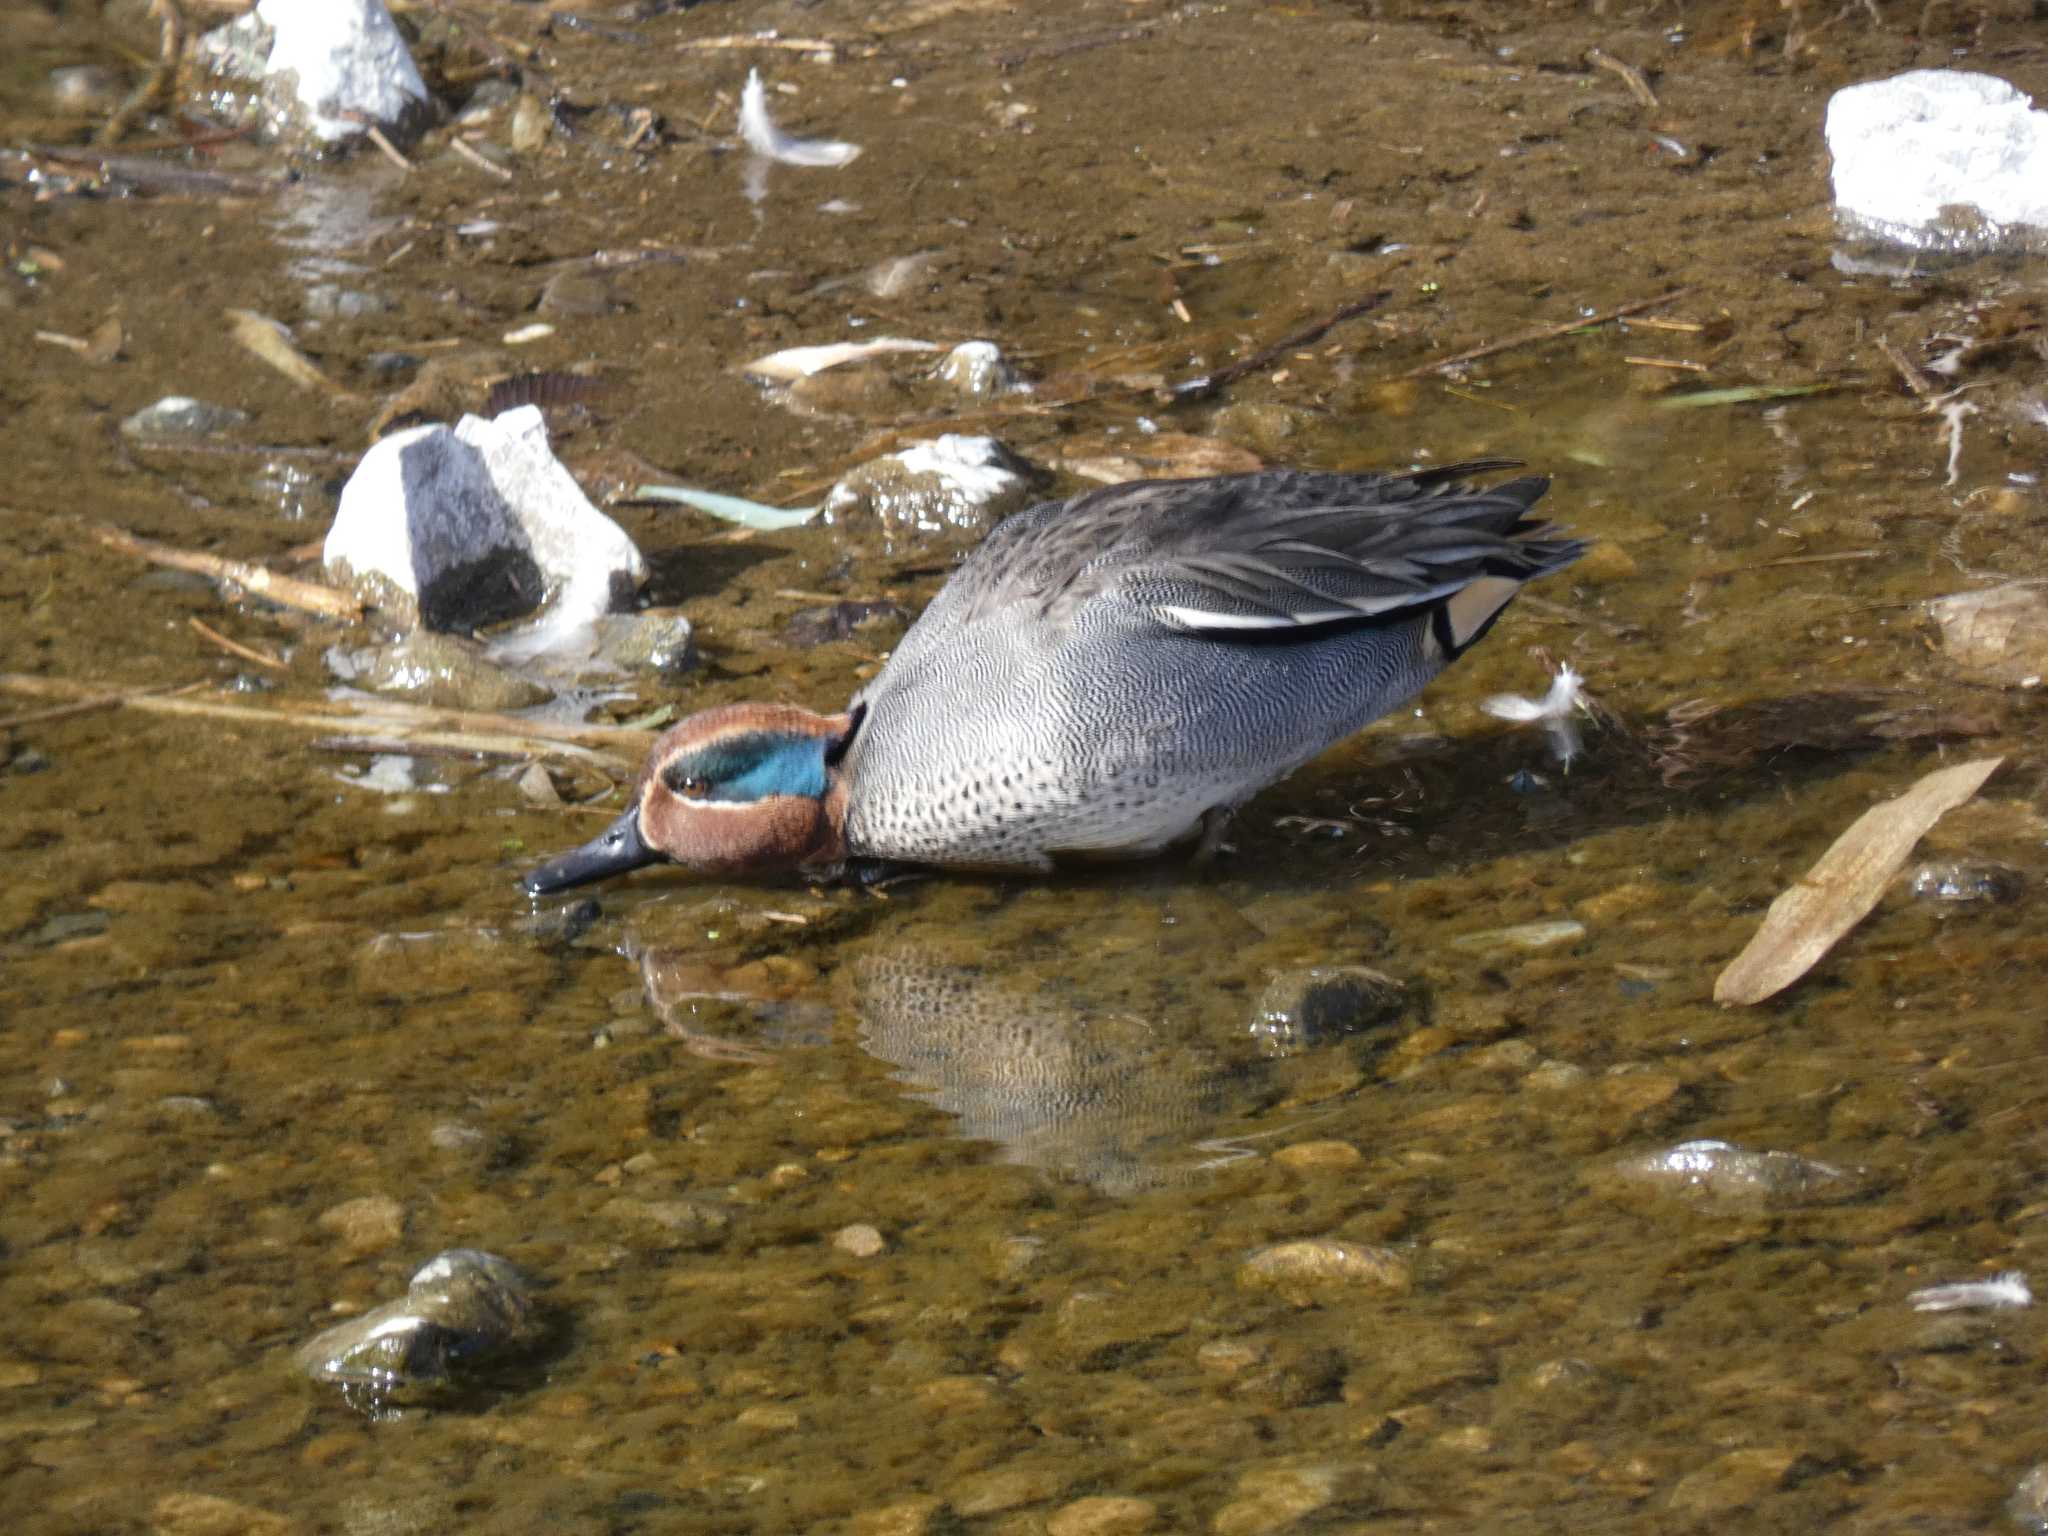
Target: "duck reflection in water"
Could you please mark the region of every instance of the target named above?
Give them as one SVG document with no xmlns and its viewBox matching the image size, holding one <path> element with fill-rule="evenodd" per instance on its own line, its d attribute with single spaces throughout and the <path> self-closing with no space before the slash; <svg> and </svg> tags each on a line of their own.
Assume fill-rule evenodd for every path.
<svg viewBox="0 0 2048 1536">
<path fill-rule="evenodd" d="M 932 925 L 949 938 L 853 940 L 829 982 L 786 952 L 721 966 L 679 947 L 643 949 L 639 960 L 649 1002 L 671 1036 L 708 1059 L 763 1064 L 782 1059 L 801 1071 L 801 1050 L 829 1047 L 833 1020 L 851 1012 L 867 1054 L 887 1065 L 908 1096 L 946 1114 L 961 1137 L 993 1143 L 1003 1161 L 1054 1170 L 1116 1195 L 1195 1180 L 1220 1165 L 1260 1153 L 1264 1139 L 1293 1133 L 1315 1116 L 1314 1102 L 1363 1081 L 1363 1069 L 1397 1034 L 1411 1001 L 1397 984 L 1361 967 L 1302 969 L 1260 963 L 1267 951 L 1232 913 L 1203 911 L 1204 901 L 1181 892 L 1174 904 L 1205 919 L 1181 925 L 1151 902 L 1072 891 L 1008 904 L 994 923 Z M 1075 924 L 1087 928 L 1097 965 L 1075 967 L 1070 944 Z M 1218 918 L 1238 931 L 1235 944 L 1217 943 Z M 994 946 L 975 938 L 994 927 L 1003 935 Z"/>
</svg>

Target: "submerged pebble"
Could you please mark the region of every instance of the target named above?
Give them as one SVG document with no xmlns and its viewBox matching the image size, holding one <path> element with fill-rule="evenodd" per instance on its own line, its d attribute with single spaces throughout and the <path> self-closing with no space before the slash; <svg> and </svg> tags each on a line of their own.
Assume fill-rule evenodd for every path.
<svg viewBox="0 0 2048 1536">
<path fill-rule="evenodd" d="M 980 400 L 1027 388 L 995 343 L 983 339 L 960 343 L 941 360 L 935 371 L 935 377 L 959 397 L 969 401 Z"/>
<path fill-rule="evenodd" d="M 246 412 L 188 397 L 174 395 L 165 397 L 125 418 L 120 429 L 124 435 L 143 438 L 202 437 L 222 432 L 250 420 Z"/>
<path fill-rule="evenodd" d="M 1366 966 L 1312 966 L 1275 976 L 1261 996 L 1251 1027 L 1252 1034 L 1270 1049 L 1283 1054 L 1328 1045 L 1349 1036 L 1386 1028 L 1398 1022 L 1408 1005 L 1407 993 L 1398 981 Z"/>
<path fill-rule="evenodd" d="M 52 69 L 47 77 L 47 88 L 54 105 L 64 111 L 105 111 L 118 104 L 123 92 L 122 80 L 113 70 L 97 65 L 74 65 Z"/>
<path fill-rule="evenodd" d="M 856 1258 L 872 1258 L 886 1251 L 886 1240 L 877 1228 L 868 1223 L 854 1223 L 841 1228 L 833 1236 L 833 1246 L 840 1251 Z"/>
<path fill-rule="evenodd" d="M 1336 1501 L 1364 1499 L 1375 1474 L 1370 1461 L 1354 1460 L 1336 1464 L 1271 1465 L 1247 1470 L 1240 1476 L 1235 1497 L 1218 1511 L 1210 1527 L 1213 1536 L 1266 1536 L 1292 1527 Z"/>
<path fill-rule="evenodd" d="M 695 644 L 692 620 L 677 610 L 663 610 L 623 614 L 606 614 L 597 619 L 594 626 L 597 657 L 611 665 L 631 671 L 647 671 L 675 681 L 695 669 L 700 659 Z"/>
<path fill-rule="evenodd" d="M 223 1536 L 229 1532 L 239 1536 L 294 1536 L 302 1528 L 286 1515 L 217 1495 L 186 1491 L 166 1494 L 157 1499 L 151 1513 L 151 1527 L 157 1536 Z"/>
<path fill-rule="evenodd" d="M 2048 1463 L 2040 1463 L 2028 1470 L 2018 1481 L 2007 1501 L 2006 1508 L 2011 1518 L 2023 1528 L 2034 1533 L 2048 1533 Z"/>
<path fill-rule="evenodd" d="M 1733 1515 L 1753 1507 L 1784 1487 L 1794 1468 L 1807 1458 L 1793 1446 L 1762 1445 L 1737 1448 L 1683 1476 L 1668 1496 L 1671 1510 L 1688 1517 Z"/>
<path fill-rule="evenodd" d="M 1411 1281 L 1407 1265 L 1392 1249 L 1332 1239 L 1320 1238 L 1277 1243 L 1257 1250 L 1247 1257 L 1238 1271 L 1239 1284 L 1248 1288 L 1276 1287 L 1285 1289 L 1333 1284 L 1368 1284 L 1393 1291 L 1407 1290 Z"/>
<path fill-rule="evenodd" d="M 1098 1495 L 1078 1499 L 1062 1507 L 1049 1518 L 1046 1525 L 1048 1536 L 1136 1536 L 1154 1528 L 1157 1518 L 1157 1507 L 1148 1500 L 1132 1497 Z"/>
<path fill-rule="evenodd" d="M 318 1335 L 294 1354 L 299 1368 L 312 1379 L 340 1386 L 355 1407 L 379 1415 L 390 1405 L 421 1401 L 449 1390 L 463 1372 L 537 1343 L 542 1331 L 527 1281 L 510 1262 L 482 1250 L 454 1249 L 433 1257 L 413 1275 L 405 1296 Z"/>
<path fill-rule="evenodd" d="M 1029 466 L 992 438 L 949 434 L 915 444 L 855 469 L 834 486 L 822 505 L 819 520 L 826 525 L 879 528 L 889 549 L 913 549 L 932 536 L 950 533 L 979 533 L 1029 500 L 1033 478 Z"/>
<path fill-rule="evenodd" d="M 302 299 L 303 312 L 308 318 L 346 320 L 373 317 L 389 313 L 397 308 L 396 301 L 384 295 L 324 282 L 315 284 L 306 289 Z"/>
<path fill-rule="evenodd" d="M 819 645 L 847 640 L 860 631 L 909 623 L 910 614 L 901 604 L 885 599 L 870 601 L 848 600 L 803 610 L 792 616 L 784 627 L 783 641 L 794 649 L 810 649 Z"/>
<path fill-rule="evenodd" d="M 380 1252 L 398 1242 L 403 1235 L 405 1216 L 402 1204 L 390 1196 L 371 1195 L 342 1202 L 325 1210 L 316 1220 L 316 1226 L 338 1238 L 346 1255 L 352 1258 Z"/>
<path fill-rule="evenodd" d="M 552 696 L 544 686 L 494 665 L 472 641 L 422 628 L 388 645 L 352 649 L 336 646 L 325 656 L 330 670 L 339 679 L 365 689 L 400 695 L 432 706 L 499 712 L 529 707 Z"/>
<path fill-rule="evenodd" d="M 1470 952 L 1516 949 L 1536 950 L 1584 938 L 1587 930 L 1582 923 L 1570 918 L 1529 923 L 1463 935 L 1450 940 L 1452 947 Z"/>
<path fill-rule="evenodd" d="M 1914 896 L 1923 900 L 1960 904 L 1977 903 L 2000 905 L 2016 901 L 2025 891 L 2025 877 L 2016 868 L 1993 861 L 1961 859 L 1931 861 L 1920 866 L 1911 876 L 1909 884 Z"/>
<path fill-rule="evenodd" d="M 1624 1159 L 1616 1168 L 1625 1178 L 1736 1199 L 1793 1199 L 1852 1193 L 1857 1183 L 1849 1172 L 1796 1154 L 1777 1151 L 1754 1151 L 1720 1140 L 1700 1139 Z"/>
</svg>

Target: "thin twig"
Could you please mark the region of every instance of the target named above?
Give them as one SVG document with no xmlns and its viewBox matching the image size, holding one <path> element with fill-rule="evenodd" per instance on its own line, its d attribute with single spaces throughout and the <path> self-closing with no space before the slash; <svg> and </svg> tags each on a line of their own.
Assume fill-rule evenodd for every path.
<svg viewBox="0 0 2048 1536">
<path fill-rule="evenodd" d="M 1620 306 L 1603 313 L 1525 332 L 1460 353 L 1423 364 L 1393 376 L 1396 380 L 1417 377 L 1456 366 L 1608 323 L 1673 302 L 1691 290 L 1682 286 L 1655 297 Z"/>
<path fill-rule="evenodd" d="M 1617 75 L 1640 104 L 1649 110 L 1657 110 L 1661 104 L 1641 71 L 1597 48 L 1590 48 L 1584 55 L 1587 62 Z"/>
<path fill-rule="evenodd" d="M 1290 350 L 1316 342 L 1337 325 L 1376 309 L 1391 296 L 1390 290 L 1380 290 L 1345 304 L 1324 317 L 1287 335 L 1247 357 L 1213 372 L 1169 386 L 1168 394 L 1177 402 L 1210 396 L 1247 375 L 1263 370 Z"/>
<path fill-rule="evenodd" d="M 376 123 L 365 124 L 365 134 L 372 144 L 389 160 L 403 171 L 410 173 L 415 166 L 392 142 Z"/>
<path fill-rule="evenodd" d="M 214 629 L 195 616 L 188 616 L 188 624 L 206 640 L 233 655 L 261 666 L 278 671 L 287 671 L 285 662 L 275 656 L 236 641 Z"/>
<path fill-rule="evenodd" d="M 552 723 L 487 712 L 435 708 L 400 702 L 380 702 L 366 707 L 305 700 L 292 709 L 207 698 L 185 698 L 151 689 L 117 695 L 120 702 L 150 713 L 288 726 L 327 732 L 350 728 L 412 735 L 418 733 L 459 733 L 484 737 L 523 737 L 539 742 L 629 753 L 635 766 L 657 733 L 623 726 Z M 102 691 L 67 679 L 0 672 L 0 691 L 28 697 L 82 702 L 99 698 Z"/>
<path fill-rule="evenodd" d="M 96 135 L 96 141 L 105 147 L 118 143 L 135 119 L 162 99 L 172 84 L 183 51 L 186 25 L 178 0 L 152 0 L 150 10 L 160 21 L 159 58 L 141 84 L 123 101 Z"/>
<path fill-rule="evenodd" d="M 601 755 L 578 747 L 526 737 L 421 731 L 398 736 L 343 735 L 317 738 L 309 744 L 311 750 L 348 754 L 413 756 L 458 759 L 494 757 L 520 761 L 553 756 L 599 763 Z"/>
<path fill-rule="evenodd" d="M 449 140 L 450 146 L 458 155 L 492 176 L 507 181 L 514 179 L 514 172 L 492 161 L 457 136 Z"/>
<path fill-rule="evenodd" d="M 765 36 L 757 34 L 738 34 L 686 40 L 679 43 L 678 47 L 685 51 L 766 49 L 810 53 L 836 54 L 842 46 L 830 40 L 814 38 L 789 38 Z"/>
<path fill-rule="evenodd" d="M 102 525 L 89 528 L 95 539 L 110 548 L 166 567 L 194 572 L 242 588 L 253 595 L 323 617 L 353 622 L 361 617 L 364 605 L 351 595 L 332 587 L 278 574 L 259 565 L 196 552 L 191 552 L 137 537 L 115 528 Z"/>
<path fill-rule="evenodd" d="M 1097 32 L 1044 43 L 999 54 L 994 61 L 1000 73 L 1010 73 L 1030 63 L 1067 57 L 1080 53 L 1150 37 L 1156 29 L 1151 23 Z"/>
<path fill-rule="evenodd" d="M 1911 392 L 1922 401 L 1928 401 L 1939 392 L 1935 386 L 1929 383 L 1921 370 L 1904 357 L 1888 337 L 1880 336 L 1878 340 L 1879 349 L 1896 370 Z"/>
<path fill-rule="evenodd" d="M 1662 369 L 1683 371 L 1700 374 L 1707 374 L 1711 370 L 1705 365 L 1697 362 L 1635 355 L 1625 355 L 1622 360 L 1626 364 Z"/>
<path fill-rule="evenodd" d="M 290 184 L 289 176 L 241 174 L 163 163 L 138 154 L 113 154 L 77 147 L 28 145 L 21 152 L 29 157 L 61 167 L 87 167 L 103 178 L 127 182 L 139 190 L 225 198 L 268 195 Z"/>
<path fill-rule="evenodd" d="M 45 709 L 20 713 L 0 719 L 0 730 L 8 730 L 35 724 L 42 724 L 120 707 L 143 697 L 189 693 L 206 686 L 205 681 L 180 685 L 159 685 L 144 689 L 102 694 Z"/>
</svg>

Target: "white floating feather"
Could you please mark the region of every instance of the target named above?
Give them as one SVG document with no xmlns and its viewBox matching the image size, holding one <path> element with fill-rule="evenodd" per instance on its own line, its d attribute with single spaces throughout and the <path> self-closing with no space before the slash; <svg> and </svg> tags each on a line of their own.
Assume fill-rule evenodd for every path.
<svg viewBox="0 0 2048 1536">
<path fill-rule="evenodd" d="M 1583 677 L 1567 664 L 1562 664 L 1546 694 L 1538 700 L 1511 694 L 1493 695 L 1480 703 L 1482 711 L 1497 718 L 1516 723 L 1542 725 L 1557 759 L 1566 767 L 1581 752 L 1582 744 L 1575 718 L 1576 713 L 1584 707 Z"/>
<path fill-rule="evenodd" d="M 861 153 L 861 147 L 848 142 L 797 138 L 786 133 L 775 124 L 768 111 L 765 88 L 756 70 L 750 70 L 742 96 L 739 124 L 741 137 L 750 148 L 763 157 L 784 164 L 806 167 L 837 167 L 849 163 Z"/>
<path fill-rule="evenodd" d="M 1908 1298 L 1916 1311 L 1943 1311 L 1978 1308 L 2025 1308 L 2033 1301 L 2030 1287 L 2023 1272 L 2009 1271 L 1997 1275 L 1988 1280 L 1963 1282 L 1925 1288 L 1914 1292 Z"/>
</svg>

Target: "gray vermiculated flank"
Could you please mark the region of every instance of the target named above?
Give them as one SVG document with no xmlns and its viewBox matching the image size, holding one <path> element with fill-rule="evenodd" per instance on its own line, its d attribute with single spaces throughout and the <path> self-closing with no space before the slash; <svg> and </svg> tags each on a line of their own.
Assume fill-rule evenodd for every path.
<svg viewBox="0 0 2048 1536">
<path fill-rule="evenodd" d="M 1444 605 L 1469 584 L 1491 576 L 1517 585 L 1570 563 L 1584 549 L 1527 516 L 1548 481 L 1531 477 L 1475 489 L 1448 478 L 1478 465 L 1392 476 L 1273 471 L 1199 481 L 1135 482 L 1032 508 L 1001 523 L 951 578 L 857 702 L 868 710 L 844 761 L 854 792 L 847 827 L 851 853 L 906 860 L 1042 867 L 1052 852 L 1149 852 L 1188 835 L 1211 808 L 1235 806 L 1413 695 L 1455 655 Z"/>
</svg>

